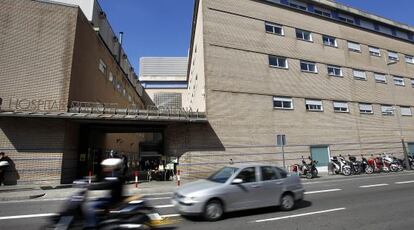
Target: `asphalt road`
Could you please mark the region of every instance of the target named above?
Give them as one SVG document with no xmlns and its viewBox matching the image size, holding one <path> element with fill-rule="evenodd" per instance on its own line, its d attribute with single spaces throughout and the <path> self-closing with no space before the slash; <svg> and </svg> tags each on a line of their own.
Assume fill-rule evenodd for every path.
<svg viewBox="0 0 414 230">
<path fill-rule="evenodd" d="M 244 230 L 261 229 L 306 230 L 341 229 L 403 230 L 414 229 L 414 173 L 405 174 L 382 174 L 357 178 L 349 177 L 336 180 L 304 181 L 306 192 L 305 201 L 301 202 L 295 210 L 288 212 L 283 212 L 275 208 L 258 209 L 227 214 L 223 220 L 216 222 L 206 222 L 197 218 L 187 219 L 179 217 L 171 206 L 169 198 L 172 194 L 160 194 L 148 196 L 152 204 L 157 207 L 161 215 L 165 215 L 175 222 L 173 226 L 179 229 L 199 230 L 208 229 L 231 229 Z M 35 200 L 7 202 L 0 202 L 0 229 L 40 229 L 46 222 L 44 215 L 57 212 L 64 201 L 49 199 L 44 200 Z"/>
</svg>

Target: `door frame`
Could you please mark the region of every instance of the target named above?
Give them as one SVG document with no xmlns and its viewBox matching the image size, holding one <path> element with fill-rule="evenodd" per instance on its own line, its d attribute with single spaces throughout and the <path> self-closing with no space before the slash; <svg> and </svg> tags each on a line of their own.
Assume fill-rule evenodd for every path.
<svg viewBox="0 0 414 230">
<path fill-rule="evenodd" d="M 328 165 L 326 166 L 320 166 L 316 167 L 319 172 L 328 172 L 328 168 L 330 160 L 331 155 L 330 146 L 328 145 L 321 144 L 317 145 L 310 145 L 309 147 L 310 155 L 313 159 L 312 154 L 312 148 L 320 148 L 325 147 L 327 148 L 328 158 Z"/>
</svg>

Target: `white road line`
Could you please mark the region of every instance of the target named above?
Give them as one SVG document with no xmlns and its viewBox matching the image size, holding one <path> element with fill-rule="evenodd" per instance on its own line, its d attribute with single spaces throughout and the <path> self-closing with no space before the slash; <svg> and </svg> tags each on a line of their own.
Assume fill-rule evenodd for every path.
<svg viewBox="0 0 414 230">
<path fill-rule="evenodd" d="M 161 215 L 161 217 L 165 218 L 172 217 L 176 217 L 181 215 L 179 214 L 169 214 L 165 215 Z"/>
<path fill-rule="evenodd" d="M 338 208 L 326 210 L 312 212 L 299 214 L 287 216 L 285 216 L 273 218 L 258 220 L 257 220 L 252 223 L 257 223 L 270 221 L 274 221 L 283 219 L 294 218 L 304 216 L 319 214 L 332 212 L 339 211 L 347 209 L 343 207 L 342 208 Z"/>
<path fill-rule="evenodd" d="M 45 213 L 43 214 L 38 214 L 22 215 L 10 216 L 6 216 L 0 217 L 0 220 L 4 220 L 17 219 L 28 218 L 45 217 L 56 215 L 56 213 Z"/>
<path fill-rule="evenodd" d="M 69 197 L 67 198 L 58 198 L 42 199 L 34 199 L 24 200 L 4 201 L 0 201 L 0 204 L 17 203 L 21 203 L 36 202 L 40 202 L 55 201 L 59 201 L 68 200 L 69 198 Z"/>
<path fill-rule="evenodd" d="M 304 193 L 307 194 L 311 194 L 322 193 L 333 192 L 337 191 L 341 191 L 343 189 L 329 189 L 327 190 L 312 191 L 308 191 Z"/>
<path fill-rule="evenodd" d="M 140 195 L 144 196 L 159 195 L 166 195 L 173 194 L 173 192 L 166 192 L 164 193 L 155 193 L 141 194 Z"/>
<path fill-rule="evenodd" d="M 163 208 L 174 207 L 174 205 L 170 204 L 172 205 L 163 205 L 153 206 L 156 208 Z"/>
<path fill-rule="evenodd" d="M 145 200 L 161 200 L 170 199 L 173 197 L 165 197 L 151 198 L 146 198 L 144 197 Z"/>
<path fill-rule="evenodd" d="M 360 186 L 358 187 L 363 188 L 378 187 L 383 186 L 387 186 L 390 184 L 374 184 L 372 185 L 366 185 Z"/>
<path fill-rule="evenodd" d="M 413 181 L 407 181 L 395 182 L 395 184 L 403 184 L 414 183 L 414 179 Z"/>
</svg>

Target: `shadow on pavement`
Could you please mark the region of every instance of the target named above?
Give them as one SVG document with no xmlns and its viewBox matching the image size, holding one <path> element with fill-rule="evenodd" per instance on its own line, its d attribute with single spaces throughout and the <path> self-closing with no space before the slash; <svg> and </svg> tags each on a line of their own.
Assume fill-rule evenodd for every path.
<svg viewBox="0 0 414 230">
<path fill-rule="evenodd" d="M 223 216 L 223 219 L 237 218 L 240 217 L 251 216 L 263 214 L 276 212 L 283 213 L 288 213 L 290 212 L 281 211 L 278 207 L 274 206 L 276 207 L 269 207 L 256 209 L 252 209 L 240 211 L 231 212 L 227 213 Z M 298 210 L 312 206 L 312 202 L 304 200 L 297 203 L 294 210 Z M 184 218 L 193 221 L 206 221 L 200 216 L 184 216 Z"/>
</svg>

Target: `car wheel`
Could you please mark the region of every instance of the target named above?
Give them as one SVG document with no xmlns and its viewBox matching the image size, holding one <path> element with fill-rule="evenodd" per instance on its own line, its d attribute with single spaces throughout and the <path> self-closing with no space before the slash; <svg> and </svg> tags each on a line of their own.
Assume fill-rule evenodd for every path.
<svg viewBox="0 0 414 230">
<path fill-rule="evenodd" d="M 293 209 L 295 204 L 295 202 L 294 197 L 290 194 L 287 193 L 282 196 L 280 202 L 280 209 L 284 211 L 288 211 Z"/>
<path fill-rule="evenodd" d="M 206 204 L 204 212 L 204 218 L 209 221 L 215 221 L 219 220 L 222 216 L 224 212 L 222 203 L 218 200 L 211 200 Z"/>
</svg>

